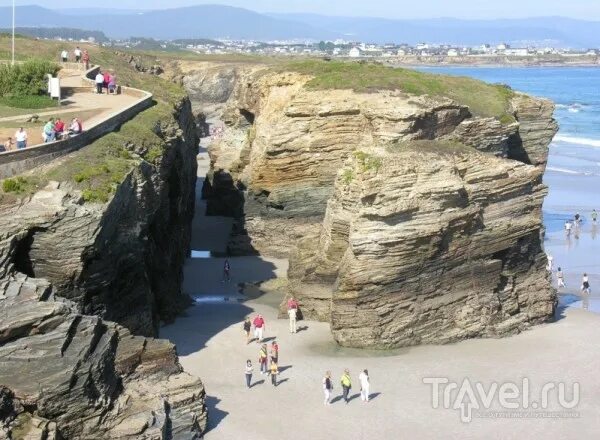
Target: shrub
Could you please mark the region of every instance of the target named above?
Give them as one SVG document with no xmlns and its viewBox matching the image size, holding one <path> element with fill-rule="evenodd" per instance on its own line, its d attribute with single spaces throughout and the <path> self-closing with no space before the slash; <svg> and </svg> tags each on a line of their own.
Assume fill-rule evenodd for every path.
<svg viewBox="0 0 600 440">
<path fill-rule="evenodd" d="M 27 182 L 23 177 L 18 177 L 13 179 L 11 178 L 4 180 L 2 184 L 3 191 L 6 193 L 20 193 L 26 190 Z"/>
<path fill-rule="evenodd" d="M 34 59 L 21 64 L 15 64 L 14 66 L 7 64 L 0 65 L 0 97 L 13 96 L 44 95 L 47 90 L 47 74 L 56 75 L 61 68 L 56 64 L 48 61 Z"/>
</svg>

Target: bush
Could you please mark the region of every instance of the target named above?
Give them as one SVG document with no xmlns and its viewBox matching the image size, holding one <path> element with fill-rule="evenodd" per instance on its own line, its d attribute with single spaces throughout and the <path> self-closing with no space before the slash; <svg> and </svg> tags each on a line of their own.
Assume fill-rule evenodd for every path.
<svg viewBox="0 0 600 440">
<path fill-rule="evenodd" d="M 48 61 L 34 59 L 21 64 L 15 64 L 14 66 L 7 64 L 0 65 L 0 97 L 13 96 L 44 95 L 47 91 L 47 74 L 56 75 L 61 68 L 56 64 Z"/>
<path fill-rule="evenodd" d="M 11 178 L 7 179 L 2 182 L 2 188 L 5 193 L 20 193 L 26 190 L 27 182 L 23 177 L 18 177 L 13 179 Z"/>
</svg>

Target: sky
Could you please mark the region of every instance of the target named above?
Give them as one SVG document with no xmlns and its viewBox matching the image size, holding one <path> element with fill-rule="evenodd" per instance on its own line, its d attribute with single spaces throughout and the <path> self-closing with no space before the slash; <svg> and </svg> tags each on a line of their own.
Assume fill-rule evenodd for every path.
<svg viewBox="0 0 600 440">
<path fill-rule="evenodd" d="M 392 18 L 437 18 L 442 17 L 469 18 L 518 18 L 540 16 L 561 16 L 600 21 L 600 0 L 429 0 L 308 0 L 215 0 L 204 2 L 195 0 L 116 0 L 103 0 L 100 4 L 108 8 L 127 8 L 138 9 L 142 4 L 144 9 L 158 9 L 201 4 L 223 4 L 247 8 L 260 12 L 308 12 L 331 15 L 357 16 L 374 16 Z M 16 0 L 17 5 L 36 4 L 54 9 L 61 8 L 83 8 L 93 6 L 95 2 L 79 0 Z M 12 5 L 11 0 L 0 0 L 0 5 L 5 6 Z"/>
</svg>

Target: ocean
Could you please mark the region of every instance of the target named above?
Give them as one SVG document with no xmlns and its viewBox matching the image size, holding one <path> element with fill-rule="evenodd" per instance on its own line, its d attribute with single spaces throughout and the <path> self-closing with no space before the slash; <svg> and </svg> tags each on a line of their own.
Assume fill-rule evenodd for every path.
<svg viewBox="0 0 600 440">
<path fill-rule="evenodd" d="M 556 103 L 555 117 L 559 123 L 560 129 L 550 147 L 549 158 L 544 180 L 549 189 L 549 193 L 544 203 L 543 211 L 546 234 L 544 244 L 546 252 L 554 257 L 554 268 L 562 265 L 568 289 L 561 289 L 561 302 L 589 310 L 600 311 L 600 299 L 595 295 L 579 300 L 580 280 L 584 272 L 589 274 L 592 287 L 600 285 L 600 230 L 592 225 L 589 216 L 592 209 L 600 210 L 600 68 L 590 67 L 574 68 L 570 67 L 554 68 L 546 67 L 526 68 L 504 67 L 433 67 L 418 69 L 423 71 L 473 77 L 489 82 L 507 84 L 515 90 L 550 99 Z M 577 211 L 584 219 L 582 227 L 569 237 L 563 231 L 565 221 L 571 219 Z"/>
</svg>

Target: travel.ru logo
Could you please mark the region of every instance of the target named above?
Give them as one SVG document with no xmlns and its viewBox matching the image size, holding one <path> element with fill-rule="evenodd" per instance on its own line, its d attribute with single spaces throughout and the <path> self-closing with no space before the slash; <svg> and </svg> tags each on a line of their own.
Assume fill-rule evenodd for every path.
<svg viewBox="0 0 600 440">
<path fill-rule="evenodd" d="M 442 377 L 424 377 L 423 383 L 431 386 L 431 402 L 434 409 L 438 408 L 460 410 L 460 420 L 465 423 L 471 422 L 473 417 L 482 418 L 576 418 L 581 415 L 574 410 L 580 403 L 580 383 L 574 382 L 568 385 L 562 382 L 551 382 L 543 383 L 541 387 L 532 387 L 529 378 L 523 378 L 520 383 L 510 382 L 492 382 L 486 385 L 480 382 L 473 382 L 466 377 L 461 383 Z"/>
</svg>

